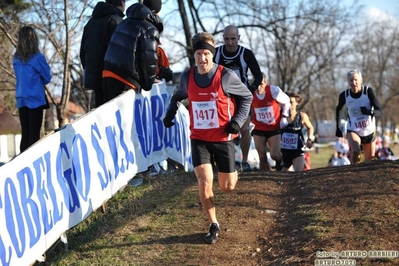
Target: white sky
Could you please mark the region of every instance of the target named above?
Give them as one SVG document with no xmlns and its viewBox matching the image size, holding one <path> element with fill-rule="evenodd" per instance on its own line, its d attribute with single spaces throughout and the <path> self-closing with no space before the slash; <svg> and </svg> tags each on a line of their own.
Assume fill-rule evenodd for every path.
<svg viewBox="0 0 399 266">
<path fill-rule="evenodd" d="M 397 0 L 362 0 L 361 2 L 365 7 L 365 11 L 368 12 L 373 12 L 373 13 L 377 11 L 376 9 L 383 11 L 393 16 L 395 16 L 399 17 L 399 1 Z"/>
<path fill-rule="evenodd" d="M 375 11 L 375 9 L 379 9 L 380 11 L 384 11 L 391 15 L 398 16 L 399 16 L 399 1 L 397 0 L 361 0 L 360 3 L 364 5 L 366 11 Z M 127 0 L 126 3 L 126 7 L 128 7 L 133 4 L 139 1 L 135 0 Z M 353 0 L 346 0 L 349 4 L 353 2 Z M 170 1 L 167 2 L 174 3 L 176 2 L 172 1 L 168 0 Z M 161 18 L 163 12 L 161 10 Z M 163 8 L 167 6 L 163 5 Z M 161 1 L 165 2 L 165 0 Z M 166 12 L 168 11 L 163 11 Z"/>
</svg>

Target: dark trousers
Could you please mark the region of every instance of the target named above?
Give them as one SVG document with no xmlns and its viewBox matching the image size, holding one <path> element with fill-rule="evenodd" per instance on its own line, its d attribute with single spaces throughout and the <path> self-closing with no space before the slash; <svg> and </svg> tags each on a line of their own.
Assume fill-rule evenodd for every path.
<svg viewBox="0 0 399 266">
<path fill-rule="evenodd" d="M 104 102 L 110 101 L 111 100 L 115 98 L 124 92 L 132 88 L 124 83 L 116 79 L 112 78 L 103 78 L 103 86 Z"/>
<path fill-rule="evenodd" d="M 90 91 L 92 92 L 91 97 L 92 98 L 88 99 L 88 105 L 89 109 L 88 111 L 92 109 L 92 108 L 96 108 L 100 106 L 105 103 L 104 99 L 103 90 L 102 88 L 90 89 L 92 88 L 86 88 L 86 95 L 88 98 L 88 91 Z"/>
<path fill-rule="evenodd" d="M 36 108 L 32 109 L 25 107 L 19 108 L 19 113 L 21 128 L 22 138 L 21 136 L 20 151 L 21 153 L 27 149 L 36 142 L 40 139 L 40 132 L 42 124 L 43 118 L 43 106 Z"/>
</svg>

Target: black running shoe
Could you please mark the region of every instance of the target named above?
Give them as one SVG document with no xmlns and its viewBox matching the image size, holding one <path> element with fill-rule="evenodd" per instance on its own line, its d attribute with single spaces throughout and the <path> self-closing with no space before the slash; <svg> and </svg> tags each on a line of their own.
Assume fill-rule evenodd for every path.
<svg viewBox="0 0 399 266">
<path fill-rule="evenodd" d="M 241 163 L 242 167 L 242 171 L 245 172 L 253 171 L 253 169 L 249 163 L 247 162 L 243 162 Z"/>
<path fill-rule="evenodd" d="M 218 233 L 220 229 L 219 226 L 220 225 L 216 223 L 212 223 L 210 226 L 209 231 L 205 237 L 205 242 L 209 244 L 213 244 L 217 242 L 218 237 Z"/>
<path fill-rule="evenodd" d="M 244 172 L 243 171 L 243 170 L 241 162 L 235 162 L 235 168 L 238 173 Z"/>
</svg>

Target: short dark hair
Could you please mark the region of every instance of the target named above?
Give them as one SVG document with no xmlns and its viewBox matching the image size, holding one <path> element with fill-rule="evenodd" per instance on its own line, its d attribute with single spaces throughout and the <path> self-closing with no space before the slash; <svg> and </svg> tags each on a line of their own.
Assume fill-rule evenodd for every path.
<svg viewBox="0 0 399 266">
<path fill-rule="evenodd" d="M 160 0 L 143 0 L 142 3 L 144 5 L 149 8 L 152 12 L 157 13 L 159 13 L 161 11 L 162 5 L 162 1 Z"/>
<path fill-rule="evenodd" d="M 302 103 L 303 99 L 303 97 L 297 93 L 293 91 L 289 91 L 285 93 L 288 95 L 291 99 L 291 97 L 296 99 L 297 103 L 300 104 Z"/>
<path fill-rule="evenodd" d="M 123 3 L 125 3 L 125 0 L 106 0 L 106 3 L 116 6 L 122 6 Z"/>
<path fill-rule="evenodd" d="M 213 35 L 207 32 L 200 32 L 196 34 L 191 38 L 191 45 L 193 46 L 196 42 L 201 41 L 203 41 L 211 43 L 213 46 L 215 42 L 214 37 Z"/>
</svg>

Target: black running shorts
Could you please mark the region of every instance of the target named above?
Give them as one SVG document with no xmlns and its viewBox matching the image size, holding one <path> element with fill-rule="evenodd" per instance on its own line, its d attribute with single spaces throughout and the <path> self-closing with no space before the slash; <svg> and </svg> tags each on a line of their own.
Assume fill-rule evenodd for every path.
<svg viewBox="0 0 399 266">
<path fill-rule="evenodd" d="M 272 137 L 276 135 L 281 134 L 280 130 L 269 131 L 265 131 L 253 129 L 251 133 L 252 136 L 256 135 L 259 136 L 263 136 L 267 138 L 268 140 L 271 136 Z"/>
<path fill-rule="evenodd" d="M 232 141 L 220 142 L 210 142 L 193 139 L 191 139 L 192 157 L 194 167 L 203 164 L 213 164 L 214 161 L 219 172 L 228 173 L 235 172 L 235 154 L 234 145 Z"/>
<path fill-rule="evenodd" d="M 376 139 L 376 135 L 377 134 L 373 133 L 367 136 L 359 136 L 361 140 L 361 142 L 362 144 L 367 143 L 371 143 Z M 352 132 L 357 134 L 356 132 L 348 130 L 348 132 Z"/>
</svg>

